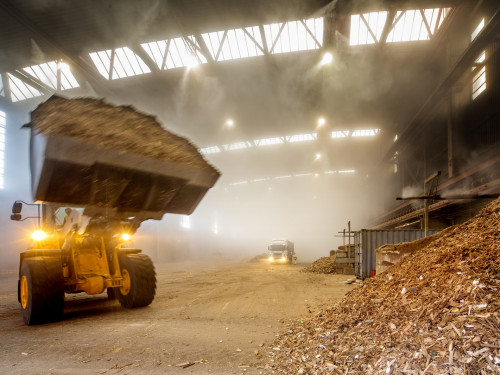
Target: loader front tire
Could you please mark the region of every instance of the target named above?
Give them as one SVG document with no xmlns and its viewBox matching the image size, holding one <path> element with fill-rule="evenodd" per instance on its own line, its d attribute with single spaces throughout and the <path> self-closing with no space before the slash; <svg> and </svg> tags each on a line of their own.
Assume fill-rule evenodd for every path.
<svg viewBox="0 0 500 375">
<path fill-rule="evenodd" d="M 46 323 L 61 319 L 64 307 L 64 282 L 62 270 L 61 259 L 54 257 L 35 257 L 24 259 L 21 268 L 19 287 L 19 297 L 22 311 L 23 319 L 26 325 L 30 325 Z"/>
<path fill-rule="evenodd" d="M 144 254 L 130 254 L 120 256 L 119 261 L 123 279 L 121 288 L 116 288 L 118 299 L 121 305 L 126 308 L 143 307 L 148 305 L 153 301 L 156 290 L 156 274 L 154 266 L 150 258 Z"/>
</svg>

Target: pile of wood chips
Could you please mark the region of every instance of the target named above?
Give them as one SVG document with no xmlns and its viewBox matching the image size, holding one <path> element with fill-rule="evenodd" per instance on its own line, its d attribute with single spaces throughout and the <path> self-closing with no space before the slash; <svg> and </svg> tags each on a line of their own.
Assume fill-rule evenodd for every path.
<svg viewBox="0 0 500 375">
<path fill-rule="evenodd" d="M 34 130 L 46 135 L 53 134 L 76 138 L 108 148 L 162 160 L 166 160 L 202 168 L 215 169 L 207 163 L 195 147 L 186 139 L 176 135 L 164 129 L 155 117 L 140 112 L 130 106 L 114 106 L 101 99 L 89 98 L 80 98 L 68 99 L 57 96 L 52 96 L 46 102 L 42 103 L 32 112 L 30 125 Z"/>
<path fill-rule="evenodd" d="M 295 324 L 291 324 L 286 332 L 278 336 L 272 348 L 267 369 L 276 374 L 496 374 L 500 372 L 500 198 L 490 204 L 471 220 L 454 228 L 440 238 L 408 256 L 386 271 L 365 281 L 346 295 L 343 301 Z"/>
<path fill-rule="evenodd" d="M 304 268 L 300 271 L 305 272 L 318 273 L 327 274 L 331 274 L 336 273 L 336 258 L 334 255 L 327 257 L 322 257 L 317 260 L 307 267 Z"/>
</svg>

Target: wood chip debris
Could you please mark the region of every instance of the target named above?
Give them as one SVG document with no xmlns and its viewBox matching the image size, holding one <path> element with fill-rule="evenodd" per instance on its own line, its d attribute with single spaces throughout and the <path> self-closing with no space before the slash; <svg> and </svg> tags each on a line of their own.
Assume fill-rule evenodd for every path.
<svg viewBox="0 0 500 375">
<path fill-rule="evenodd" d="M 208 363 L 208 361 L 203 359 L 193 362 L 186 362 L 175 365 L 174 366 L 174 367 L 187 368 L 192 366 L 196 364 L 204 363 Z"/>
<path fill-rule="evenodd" d="M 336 274 L 336 256 L 330 256 L 328 257 L 322 257 L 317 260 L 307 267 L 304 268 L 300 271 L 305 272 L 315 273 L 330 274 Z"/>
<path fill-rule="evenodd" d="M 441 237 L 412 253 L 384 272 L 366 280 L 348 293 L 340 303 L 326 308 L 312 316 L 290 324 L 283 333 L 279 334 L 269 350 L 269 374 L 450 374 L 500 374 L 500 198 L 486 206 L 475 218 L 454 227 Z"/>
<path fill-rule="evenodd" d="M 42 103 L 31 113 L 31 121 L 29 125 L 36 131 L 46 135 L 53 134 L 80 139 L 107 148 L 162 160 L 166 160 L 202 168 L 216 170 L 202 156 L 190 141 L 167 130 L 153 116 L 142 113 L 131 106 L 113 106 L 102 99 L 90 98 L 78 98 L 68 99 L 55 95 Z"/>
</svg>

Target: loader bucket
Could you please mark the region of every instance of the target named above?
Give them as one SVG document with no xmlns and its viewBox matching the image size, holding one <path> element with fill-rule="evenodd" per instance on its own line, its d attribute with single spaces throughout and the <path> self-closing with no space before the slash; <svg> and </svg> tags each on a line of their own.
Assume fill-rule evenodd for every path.
<svg viewBox="0 0 500 375">
<path fill-rule="evenodd" d="M 160 219 L 166 213 L 191 214 L 208 190 L 213 187 L 219 176 L 219 172 L 205 161 L 194 147 L 186 139 L 172 134 L 154 124 L 155 142 L 154 147 L 148 147 L 152 141 L 146 137 L 149 128 L 143 129 L 153 118 L 139 113 L 140 125 L 133 121 L 138 112 L 130 107 L 114 107 L 95 99 L 67 99 L 53 97 L 33 111 L 31 127 L 30 160 L 33 196 L 35 201 L 85 207 L 88 213 L 102 214 L 123 217 L 133 216 L 139 219 Z M 119 127 L 124 127 L 131 134 L 135 131 L 133 142 L 122 134 L 125 130 Z M 165 143 L 161 143 L 162 132 L 167 132 Z M 90 112 L 89 116 L 81 116 L 82 110 Z M 171 157 L 168 152 L 170 147 L 175 155 Z M 96 133 L 89 135 L 93 126 Z M 103 141 L 95 142 L 102 136 Z M 106 126 L 114 127 L 110 131 Z"/>
</svg>

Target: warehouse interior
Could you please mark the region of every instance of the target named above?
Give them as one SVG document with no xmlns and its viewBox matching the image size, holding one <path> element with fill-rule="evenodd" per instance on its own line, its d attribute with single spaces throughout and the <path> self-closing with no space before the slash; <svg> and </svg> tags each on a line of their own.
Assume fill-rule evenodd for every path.
<svg viewBox="0 0 500 375">
<path fill-rule="evenodd" d="M 161 222 L 144 223 L 142 233 L 157 256 L 171 257 L 198 256 L 222 249 L 234 252 L 235 244 L 246 257 L 264 247 L 269 239 L 293 237 L 302 249 L 303 258 L 313 260 L 342 243 L 339 233 L 351 223 L 353 229 L 424 228 L 424 200 L 395 200 L 399 197 L 429 195 L 492 194 L 499 191 L 498 61 L 498 8 L 494 1 L 293 1 L 264 2 L 174 1 L 64 3 L 56 1 L 7 1 L 2 3 L 2 31 L 0 103 L 4 133 L 2 191 L 4 212 L 15 199 L 30 201 L 27 132 L 20 129 L 37 105 L 56 93 L 66 97 L 97 97 L 117 105 L 130 105 L 157 118 L 168 130 L 188 138 L 223 175 L 194 214 L 188 217 L 168 216 Z M 428 199 L 428 227 L 438 230 L 468 219 L 487 203 L 487 199 Z M 437 173 L 441 174 L 432 181 L 424 182 Z M 169 236 L 157 237 L 159 231 Z"/>
<path fill-rule="evenodd" d="M 120 0 L 2 0 L 0 6 L 0 204 L 3 242 L 0 248 L 0 326 L 5 341 L 0 356 L 0 373 L 103 374 L 133 373 L 248 374 L 495 374 L 500 368 L 499 230 L 500 212 L 500 5 L 494 0 L 241 0 Z M 51 207 L 32 204 L 40 192 L 65 195 L 67 201 L 37 199 L 50 203 L 78 206 L 84 216 L 59 215 L 62 224 L 51 238 L 63 239 L 56 249 L 28 236 L 40 226 L 40 208 L 46 221 Z M 201 159 L 203 167 L 141 152 L 167 151 L 159 137 L 143 148 L 148 129 L 132 122 L 135 115 L 177 139 L 172 155 L 184 147 Z M 51 111 L 57 104 L 79 102 L 103 111 L 79 113 L 61 125 L 69 133 L 50 134 L 49 127 L 65 116 Z M 60 301 L 44 288 L 36 301 L 36 261 L 46 266 L 40 274 L 58 274 Z M 103 128 L 114 123 L 138 150 L 107 148 L 117 137 Z M 130 224 L 133 239 L 118 240 L 118 232 L 108 236 L 116 222 Z M 112 113 L 132 113 L 129 121 L 104 124 L 104 107 Z M 94 132 L 91 142 L 70 134 L 83 123 Z M 291 252 L 273 257 L 270 242 L 290 245 Z M 162 162 L 178 174 L 164 177 Z M 91 203 L 73 196 L 76 191 L 91 196 Z M 208 185 L 192 186 L 189 174 Z M 198 195 L 192 203 L 183 183 Z M 117 191 L 131 200 L 107 198 Z M 96 157 L 91 167 L 78 162 Z"/>
</svg>

